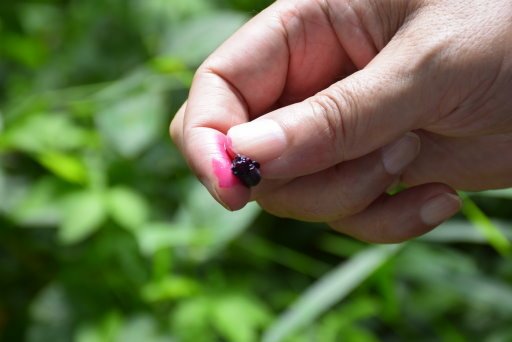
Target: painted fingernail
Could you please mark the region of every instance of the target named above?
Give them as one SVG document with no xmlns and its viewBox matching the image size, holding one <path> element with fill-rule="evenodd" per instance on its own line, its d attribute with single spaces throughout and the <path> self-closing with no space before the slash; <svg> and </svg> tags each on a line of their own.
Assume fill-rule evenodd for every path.
<svg viewBox="0 0 512 342">
<path fill-rule="evenodd" d="M 426 225 L 430 226 L 434 226 L 438 225 L 455 214 L 460 209 L 462 204 L 460 199 L 457 195 L 449 193 L 443 193 L 432 198 L 426 202 L 423 206 L 420 211 L 420 215 L 421 219 Z"/>
<path fill-rule="evenodd" d="M 224 148 L 226 152 L 230 159 L 234 159 L 236 155 L 232 148 L 232 142 L 230 137 L 226 135 L 225 139 Z"/>
<path fill-rule="evenodd" d="M 262 119 L 235 126 L 230 129 L 227 134 L 231 142 L 231 148 L 238 153 L 242 153 L 258 160 L 271 160 L 280 156 L 284 151 L 286 147 L 286 139 L 285 134 L 281 127 L 274 121 L 269 119 Z"/>
<path fill-rule="evenodd" d="M 388 173 L 394 175 L 400 173 L 406 166 L 412 162 L 419 152 L 420 144 L 420 138 L 415 134 L 410 132 L 397 141 L 383 148 L 382 153 L 382 159 L 384 167 Z"/>
</svg>

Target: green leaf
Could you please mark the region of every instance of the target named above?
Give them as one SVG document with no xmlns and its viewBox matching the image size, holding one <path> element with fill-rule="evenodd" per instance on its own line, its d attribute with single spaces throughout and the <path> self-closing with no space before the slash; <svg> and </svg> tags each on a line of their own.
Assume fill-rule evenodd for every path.
<svg viewBox="0 0 512 342">
<path fill-rule="evenodd" d="M 40 67 L 48 55 L 47 47 L 41 39 L 37 39 L 37 37 L 6 32 L 2 32 L 2 44 L 0 47 L 0 52 L 7 57 L 30 68 L 34 68 Z"/>
<path fill-rule="evenodd" d="M 120 342 L 140 342 L 144 341 L 151 342 L 166 342 L 175 341 L 170 336 L 162 334 L 161 329 L 159 329 L 158 322 L 154 317 L 148 314 L 140 314 L 127 320 L 119 327 L 119 332 L 113 341 Z"/>
<path fill-rule="evenodd" d="M 154 91 L 149 91 L 146 89 L 143 93 L 135 94 L 124 94 L 124 96 L 110 105 L 102 109 L 96 116 L 99 128 L 102 134 L 118 153 L 125 157 L 134 157 L 153 144 L 158 137 L 165 132 L 165 113 L 161 94 Z"/>
<path fill-rule="evenodd" d="M 91 141 L 93 134 L 76 125 L 68 116 L 58 113 L 43 112 L 34 114 L 7 127 L 5 133 L 0 136 L 0 147 L 21 150 L 31 153 L 43 153 L 47 151 L 64 151 L 74 149 L 85 146 Z"/>
<path fill-rule="evenodd" d="M 61 178 L 67 181 L 78 184 L 85 184 L 88 180 L 88 171 L 85 165 L 80 159 L 73 155 L 54 152 L 47 152 L 38 156 L 38 161 L 45 167 Z"/>
<path fill-rule="evenodd" d="M 260 207 L 254 202 L 249 203 L 241 210 L 233 212 L 227 210 L 214 200 L 209 193 L 199 182 L 195 181 L 187 188 L 187 197 L 183 206 L 181 206 L 174 220 L 175 224 L 182 227 L 187 227 L 192 230 L 200 230 L 204 229 L 208 232 L 215 232 L 211 236 L 209 243 L 204 245 L 202 250 L 196 249 L 195 252 L 198 259 L 206 260 L 222 250 L 227 244 L 235 239 L 239 236 L 246 230 L 261 211 Z"/>
<path fill-rule="evenodd" d="M 123 319 L 121 315 L 114 311 L 107 314 L 100 320 L 94 324 L 87 324 L 83 325 L 78 329 L 74 340 L 78 342 L 99 342 L 114 341 L 115 336 L 117 336 L 123 323 Z"/>
<path fill-rule="evenodd" d="M 166 222 L 156 222 L 146 224 L 140 229 L 135 232 L 138 243 L 143 254 L 149 257 L 162 248 L 177 247 L 184 247 L 193 248 L 204 245 L 211 240 L 211 232 L 204 230 L 193 230 L 188 227 Z"/>
<path fill-rule="evenodd" d="M 120 225 L 126 228 L 134 230 L 140 229 L 142 225 L 146 223 L 148 219 L 150 209 L 146 199 L 130 188 L 121 187 L 110 189 L 107 195 L 107 200 L 109 212 L 113 219 Z"/>
<path fill-rule="evenodd" d="M 27 341 L 32 342 L 39 342 L 52 341 L 61 342 L 68 341 L 70 337 L 73 315 L 73 309 L 66 294 L 61 286 L 54 282 L 43 289 L 36 297 L 30 307 L 30 325 L 28 331 Z"/>
<path fill-rule="evenodd" d="M 23 195 L 9 211 L 11 216 L 18 222 L 24 225 L 37 226 L 54 226 L 59 223 L 62 216 L 62 208 L 60 204 L 59 194 L 61 185 L 55 177 L 45 177 L 32 184 Z"/>
<path fill-rule="evenodd" d="M 59 231 L 59 238 L 62 243 L 68 244 L 76 243 L 84 239 L 99 229 L 106 217 L 106 208 L 103 194 L 95 191 L 85 191 L 69 195 L 64 201 L 64 205 L 65 211 L 62 225 Z"/>
<path fill-rule="evenodd" d="M 183 301 L 179 303 L 173 312 L 171 322 L 173 332 L 178 336 L 180 341 L 190 341 L 207 342 L 216 340 L 211 327 L 211 311 L 214 305 L 214 301 L 210 298 L 205 296 L 195 296 L 188 300 Z"/>
<path fill-rule="evenodd" d="M 153 68 L 160 73 L 172 74 L 176 72 L 183 72 L 188 70 L 186 66 L 181 59 L 170 57 L 166 57 L 162 56 L 153 59 L 151 62 L 152 69 Z"/>
<path fill-rule="evenodd" d="M 242 342 L 257 341 L 258 332 L 260 328 L 264 326 L 271 318 L 266 307 L 258 300 L 247 295 L 240 295 L 236 294 L 227 294 L 218 298 L 212 308 L 213 312 L 212 323 L 227 341 Z"/>
<path fill-rule="evenodd" d="M 225 11 L 215 11 L 205 15 L 197 16 L 190 20 L 175 26 L 168 37 L 163 43 L 161 49 L 161 54 L 175 57 L 185 61 L 190 65 L 199 65 L 207 56 L 241 26 L 247 21 L 247 16 L 241 13 Z"/>
<path fill-rule="evenodd" d="M 325 316 L 314 323 L 314 327 L 308 326 L 302 330 L 297 332 L 294 337 L 304 336 L 309 334 L 310 340 L 319 341 L 336 341 L 343 337 L 343 341 L 354 342 L 360 341 L 369 342 L 380 341 L 372 332 L 371 328 L 364 326 L 364 324 L 359 325 L 357 322 L 375 317 L 379 314 L 379 305 L 378 301 L 366 296 L 361 296 L 353 299 L 337 310 L 330 310 Z"/>
<path fill-rule="evenodd" d="M 142 288 L 142 296 L 146 302 L 156 302 L 166 300 L 176 300 L 174 299 L 189 297 L 198 292 L 199 288 L 199 284 L 195 280 L 185 277 L 184 277 L 170 275 L 164 278 L 154 281 L 148 284 Z"/>
<path fill-rule="evenodd" d="M 345 297 L 402 248 L 403 245 L 372 246 L 357 254 L 352 258 L 339 266 L 318 281 L 303 294 L 265 333 L 263 340 L 267 342 L 281 341 L 298 329 L 307 325 L 312 322 L 320 315 L 336 303 Z"/>
</svg>

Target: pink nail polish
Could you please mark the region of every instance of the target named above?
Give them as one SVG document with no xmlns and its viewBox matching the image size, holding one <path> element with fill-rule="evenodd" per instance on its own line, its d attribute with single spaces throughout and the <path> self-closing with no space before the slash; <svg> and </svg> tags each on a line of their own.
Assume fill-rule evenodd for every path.
<svg viewBox="0 0 512 342">
<path fill-rule="evenodd" d="M 235 158 L 236 154 L 232 149 L 232 142 L 230 137 L 228 136 L 226 136 L 225 139 L 225 145 L 224 143 L 225 150 L 229 157 L 231 159 Z"/>
<path fill-rule="evenodd" d="M 240 184 L 239 180 L 234 176 L 231 170 L 232 163 L 230 153 L 233 153 L 230 148 L 230 140 L 225 138 L 227 136 L 219 136 L 218 138 L 219 158 L 212 158 L 212 167 L 220 188 L 229 188 L 235 185 Z"/>
<path fill-rule="evenodd" d="M 212 162 L 213 171 L 216 176 L 219 183 L 219 187 L 224 188 L 229 188 L 239 183 L 238 179 L 232 174 L 231 167 L 231 162 L 226 159 L 221 160 L 219 159 L 213 159 Z"/>
</svg>

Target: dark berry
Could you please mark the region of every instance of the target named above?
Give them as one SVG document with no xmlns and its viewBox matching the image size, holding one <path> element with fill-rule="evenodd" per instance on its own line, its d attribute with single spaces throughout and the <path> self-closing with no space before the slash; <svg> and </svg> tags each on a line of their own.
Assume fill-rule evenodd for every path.
<svg viewBox="0 0 512 342">
<path fill-rule="evenodd" d="M 249 187 L 256 186 L 260 182 L 261 178 L 259 170 L 260 166 L 258 162 L 254 161 L 247 157 L 239 154 L 237 154 L 232 162 L 232 172 L 245 186 Z"/>
</svg>

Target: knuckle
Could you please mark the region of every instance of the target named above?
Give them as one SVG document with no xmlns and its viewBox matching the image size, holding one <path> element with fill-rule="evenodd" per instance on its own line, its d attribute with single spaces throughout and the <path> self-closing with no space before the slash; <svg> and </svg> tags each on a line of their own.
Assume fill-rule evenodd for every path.
<svg viewBox="0 0 512 342">
<path fill-rule="evenodd" d="M 318 131 L 328 139 L 331 150 L 326 152 L 341 156 L 344 160 L 344 152 L 346 149 L 346 117 L 342 113 L 342 108 L 346 108 L 347 101 L 343 100 L 341 95 L 335 95 L 330 92 L 324 92 L 312 98 L 310 103 L 314 117 L 314 124 L 318 126 Z"/>
<path fill-rule="evenodd" d="M 332 149 L 329 153 L 334 153 L 342 158 L 340 159 L 345 161 L 346 152 L 350 150 L 350 141 L 346 138 L 349 136 L 348 131 L 355 126 L 355 121 L 357 118 L 357 105 L 354 96 L 350 91 L 334 89 L 330 88 L 311 99 L 311 105 L 319 130 L 328 140 Z"/>
</svg>

